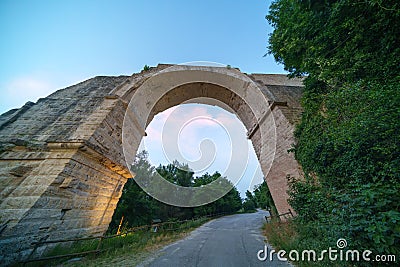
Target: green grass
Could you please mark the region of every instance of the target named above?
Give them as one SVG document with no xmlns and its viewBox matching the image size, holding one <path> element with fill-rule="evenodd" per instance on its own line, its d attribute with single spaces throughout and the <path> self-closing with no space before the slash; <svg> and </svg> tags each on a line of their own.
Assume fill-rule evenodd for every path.
<svg viewBox="0 0 400 267">
<path fill-rule="evenodd" d="M 276 251 L 281 250 L 286 251 L 286 258 L 291 250 L 295 250 L 300 253 L 305 250 L 315 250 L 318 258 L 321 251 L 329 248 L 325 247 L 326 243 L 315 237 L 311 229 L 300 229 L 300 226 L 295 223 L 295 221 L 290 220 L 283 222 L 275 221 L 264 224 L 262 230 L 267 239 L 268 243 L 272 245 Z M 320 266 L 353 266 L 352 262 L 338 261 L 329 261 L 325 256 L 325 260 L 313 262 L 314 261 L 302 261 L 302 260 L 291 262 L 293 265 L 301 267 Z M 309 231 L 307 235 L 298 233 L 302 231 Z M 309 237 L 305 239 L 301 237 L 307 236 Z"/>
<path fill-rule="evenodd" d="M 24 266 L 104 266 L 112 263 L 113 266 L 132 266 L 140 262 L 160 248 L 168 244 L 187 236 L 192 230 L 200 226 L 209 220 L 208 218 L 201 218 L 196 220 L 179 223 L 179 222 L 167 224 L 159 228 L 157 232 L 153 232 L 151 229 L 138 231 L 115 237 L 109 238 L 104 238 L 99 246 L 99 239 L 77 241 L 73 243 L 65 244 L 61 244 L 56 246 L 46 253 L 41 257 L 47 257 L 92 251 L 99 248 L 102 252 L 85 255 L 81 260 L 73 262 L 69 262 L 70 259 L 77 258 L 81 258 L 80 256 L 68 257 L 60 259 L 39 261 L 28 263 Z"/>
</svg>

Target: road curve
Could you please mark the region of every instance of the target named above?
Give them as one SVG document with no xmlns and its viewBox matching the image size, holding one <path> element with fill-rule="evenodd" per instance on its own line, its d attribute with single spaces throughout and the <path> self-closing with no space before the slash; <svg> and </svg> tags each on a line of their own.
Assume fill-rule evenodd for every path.
<svg viewBox="0 0 400 267">
<path fill-rule="evenodd" d="M 265 245 L 269 246 L 265 241 L 260 229 L 265 221 L 264 216 L 268 214 L 264 211 L 258 211 L 257 213 L 247 214 L 239 214 L 227 216 L 210 221 L 192 232 L 189 236 L 184 239 L 167 246 L 157 252 L 155 256 L 149 258 L 139 265 L 155 267 L 162 266 L 195 266 L 204 267 L 216 266 L 220 267 L 225 266 L 292 266 L 288 263 L 279 261 L 276 259 L 272 260 L 260 261 L 257 256 L 258 251 L 264 249 Z"/>
</svg>

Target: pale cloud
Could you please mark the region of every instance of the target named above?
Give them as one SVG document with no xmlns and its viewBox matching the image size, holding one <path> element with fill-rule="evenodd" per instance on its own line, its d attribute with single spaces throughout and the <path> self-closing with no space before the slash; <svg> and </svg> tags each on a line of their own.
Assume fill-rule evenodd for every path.
<svg viewBox="0 0 400 267">
<path fill-rule="evenodd" d="M 25 76 L 21 76 L 8 81 L 1 83 L 2 97 L 0 101 L 1 107 L 0 114 L 10 109 L 14 108 L 18 108 L 25 104 L 27 101 L 36 102 L 40 98 L 45 97 L 54 91 L 55 91 L 55 87 L 51 80 L 46 78 L 41 75 L 29 75 Z"/>
<path fill-rule="evenodd" d="M 255 183 L 259 183 L 262 173 L 260 174 L 259 164 L 251 144 L 246 138 L 246 130 L 244 126 L 236 116 L 222 109 L 207 105 L 195 104 L 185 104 L 168 109 L 165 111 L 156 115 L 146 129 L 147 135 L 142 141 L 141 148 L 149 151 L 149 157 L 150 161 L 153 165 L 166 164 L 171 163 L 172 160 L 177 159 L 181 161 L 181 157 L 185 158 L 184 162 L 191 163 L 207 163 L 206 169 L 201 168 L 194 174 L 199 176 L 206 172 L 212 173 L 217 171 L 228 176 L 236 176 L 233 182 L 238 182 L 239 190 L 243 196 L 246 189 L 253 189 Z M 167 159 L 163 149 L 163 143 L 168 145 L 173 144 L 177 144 L 178 150 L 169 155 Z M 201 158 L 202 155 L 210 158 L 209 162 Z M 213 152 L 216 155 L 214 159 L 210 156 Z M 240 140 L 238 145 L 231 142 L 239 142 L 236 140 Z M 212 141 L 207 143 L 205 140 Z"/>
<path fill-rule="evenodd" d="M 6 93 L 8 97 L 13 98 L 19 98 L 23 97 L 31 101 L 36 101 L 38 98 L 45 97 L 49 94 L 55 89 L 53 85 L 47 80 L 42 79 L 31 76 L 27 76 L 23 77 L 20 77 L 16 79 L 11 81 L 6 88 Z"/>
<path fill-rule="evenodd" d="M 156 141 L 161 140 L 161 132 L 159 128 L 160 127 L 157 127 L 156 123 L 152 123 L 147 127 L 146 132 L 147 136 L 145 137 L 146 141 L 151 142 L 158 142 Z"/>
<path fill-rule="evenodd" d="M 36 102 L 39 98 L 43 98 L 54 92 L 58 89 L 66 87 L 80 82 L 86 80 L 93 75 L 79 73 L 79 74 L 64 73 L 53 71 L 35 71 L 33 72 L 8 78 L 0 81 L 0 91 L 2 95 L 0 99 L 0 114 L 9 110 L 9 109 L 22 107 L 27 101 Z"/>
<path fill-rule="evenodd" d="M 154 118 L 153 120 L 156 121 L 166 122 L 164 121 L 180 106 L 175 106 L 173 107 L 172 107 L 162 112 L 157 114 Z"/>
<path fill-rule="evenodd" d="M 223 113 L 219 113 L 216 118 L 216 120 L 224 125 L 231 126 L 236 126 L 240 125 L 243 129 L 243 125 L 240 123 L 238 123 L 238 119 L 239 120 L 235 115 L 231 114 Z"/>
<path fill-rule="evenodd" d="M 191 105 L 184 105 L 177 109 L 175 111 L 167 121 L 170 127 L 174 129 L 179 129 L 179 138 L 178 142 L 181 153 L 186 156 L 187 159 L 193 161 L 200 158 L 202 155 L 208 155 L 215 150 L 218 155 L 221 149 L 229 149 L 229 130 L 223 121 L 218 121 L 217 116 L 226 112 L 221 109 L 215 110 L 217 109 L 210 106 L 200 105 Z M 212 145 L 211 147 L 209 141 L 207 146 L 203 142 L 205 139 L 210 140 Z M 167 136 L 173 139 L 175 136 Z"/>
<path fill-rule="evenodd" d="M 153 121 L 151 122 L 146 130 L 147 136 L 144 141 L 146 147 L 152 148 L 157 147 L 165 147 L 171 145 L 176 148 L 168 155 L 182 160 L 182 157 L 189 162 L 199 160 L 202 156 L 216 153 L 217 160 L 220 164 L 222 162 L 217 157 L 224 158 L 223 162 L 227 165 L 227 155 L 231 154 L 232 146 L 232 139 L 245 138 L 245 132 L 241 123 L 234 115 L 229 113 L 222 109 L 206 105 L 192 104 L 188 104 L 179 106 L 161 113 L 154 117 Z M 166 149 L 168 153 L 171 149 Z M 177 142 L 178 146 L 174 146 Z M 163 153 L 166 151 L 159 151 Z"/>
</svg>

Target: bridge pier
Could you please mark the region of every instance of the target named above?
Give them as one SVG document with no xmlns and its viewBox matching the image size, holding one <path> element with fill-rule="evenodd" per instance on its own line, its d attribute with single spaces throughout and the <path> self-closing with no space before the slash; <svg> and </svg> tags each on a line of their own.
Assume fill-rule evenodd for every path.
<svg viewBox="0 0 400 267">
<path fill-rule="evenodd" d="M 3 187 L 0 209 L 0 219 L 2 223 L 0 242 L 0 252 L 1 262 L 13 262 L 24 258 L 31 254 L 35 242 L 75 238 L 86 236 L 101 236 L 107 229 L 125 183 L 132 175 L 125 169 L 107 166 L 110 162 L 92 149 L 85 146 L 81 143 L 66 143 L 56 144 L 48 144 L 49 149 L 45 151 L 29 151 L 23 148 L 17 148 L 2 154 L 0 166 Z M 39 256 L 47 246 L 37 248 L 36 252 Z"/>
</svg>

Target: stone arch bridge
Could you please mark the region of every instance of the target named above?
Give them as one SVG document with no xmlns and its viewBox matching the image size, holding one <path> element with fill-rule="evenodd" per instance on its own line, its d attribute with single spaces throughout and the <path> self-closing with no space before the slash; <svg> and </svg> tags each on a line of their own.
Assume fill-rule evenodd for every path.
<svg viewBox="0 0 400 267">
<path fill-rule="evenodd" d="M 295 159 L 287 151 L 294 142 L 293 129 L 301 114 L 300 100 L 303 85 L 299 79 L 288 79 L 285 75 L 265 74 L 245 74 L 233 68 L 167 65 L 161 65 L 131 76 L 105 77 L 96 77 L 56 92 L 34 103 L 28 102 L 21 108 L 8 111 L 0 116 L 0 262 L 11 262 L 28 256 L 31 252 L 33 243 L 39 241 L 102 235 L 107 229 L 125 183 L 132 176 L 127 168 L 122 147 L 124 117 L 129 103 L 134 96 L 140 100 L 134 108 L 134 116 L 127 121 L 132 138 L 130 145 L 137 148 L 148 124 L 157 113 L 191 99 L 207 98 L 218 100 L 237 114 L 248 130 L 248 137 L 252 142 L 278 211 L 284 214 L 290 207 L 287 202 L 287 175 L 298 177 L 301 172 Z M 130 160 L 134 155 L 127 154 Z"/>
</svg>

